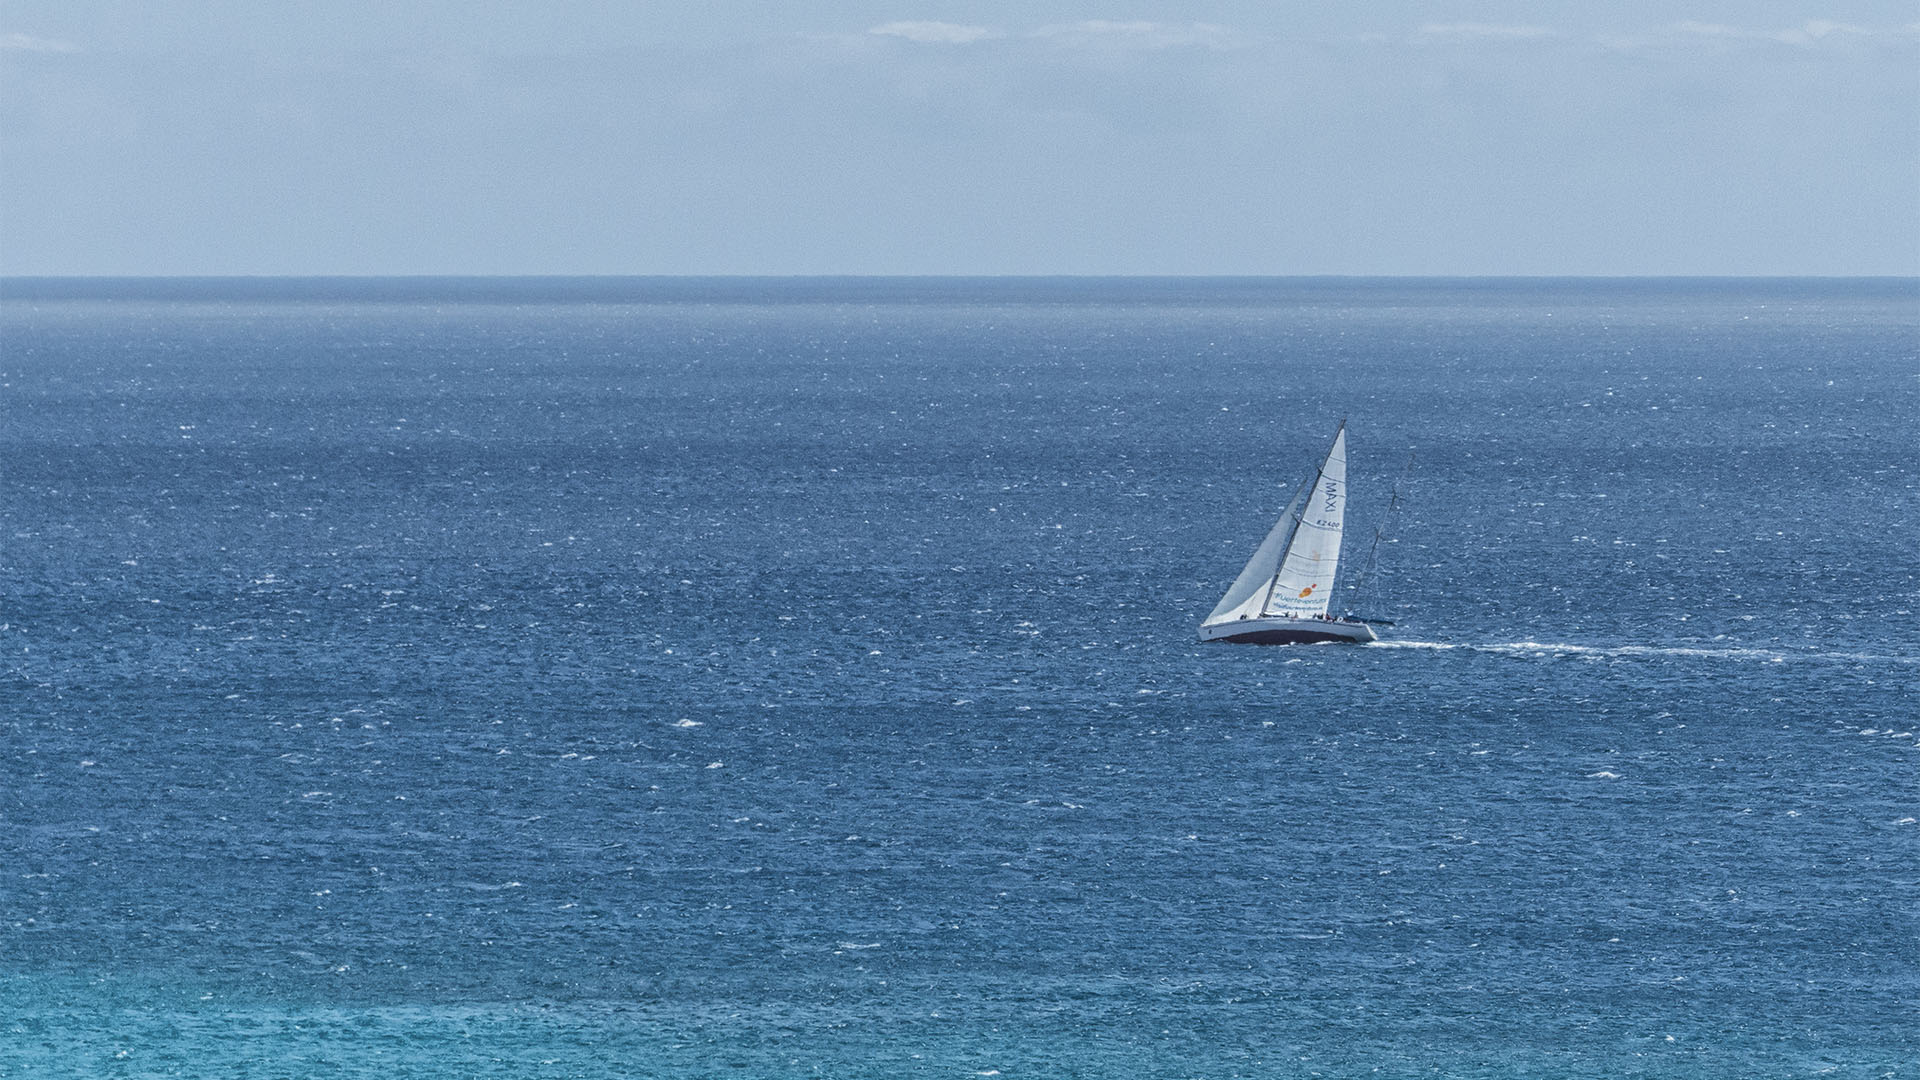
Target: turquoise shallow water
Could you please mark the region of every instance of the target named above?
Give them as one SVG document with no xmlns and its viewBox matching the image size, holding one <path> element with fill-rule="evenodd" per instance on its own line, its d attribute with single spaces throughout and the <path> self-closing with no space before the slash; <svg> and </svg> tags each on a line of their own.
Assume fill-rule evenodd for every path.
<svg viewBox="0 0 1920 1080">
<path fill-rule="evenodd" d="M 0 549 L 0 1076 L 1911 1076 L 1920 884 L 1920 622 L 1914 448 L 1920 444 L 1920 298 L 1911 282 L 536 281 L 498 282 L 8 282 L 0 312 L 0 503 L 9 537 Z M 1410 451 L 1417 458 L 1364 608 L 1397 621 L 1379 646 L 1264 649 L 1199 645 L 1193 633 L 1343 415 L 1351 422 L 1355 534 L 1369 534 Z"/>
</svg>

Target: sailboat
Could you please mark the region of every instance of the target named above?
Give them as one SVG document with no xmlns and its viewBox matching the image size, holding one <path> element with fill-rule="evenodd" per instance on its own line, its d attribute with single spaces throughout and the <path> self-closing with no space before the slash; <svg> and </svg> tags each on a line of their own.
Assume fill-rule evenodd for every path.
<svg viewBox="0 0 1920 1080">
<path fill-rule="evenodd" d="M 1346 449 L 1344 420 L 1316 474 L 1301 485 L 1290 504 L 1199 630 L 1200 640 L 1250 644 L 1293 644 L 1327 642 L 1366 643 L 1377 639 L 1367 622 L 1328 614 L 1340 555 L 1346 500 Z"/>
</svg>

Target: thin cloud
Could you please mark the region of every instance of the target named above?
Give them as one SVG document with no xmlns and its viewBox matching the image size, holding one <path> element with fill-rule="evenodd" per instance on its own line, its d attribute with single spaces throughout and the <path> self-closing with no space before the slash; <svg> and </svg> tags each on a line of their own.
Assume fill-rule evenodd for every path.
<svg viewBox="0 0 1920 1080">
<path fill-rule="evenodd" d="M 50 53 L 75 53 L 80 51 L 79 47 L 69 42 L 53 39 L 42 38 L 22 33 L 0 34 L 0 51 L 16 51 Z"/>
<path fill-rule="evenodd" d="M 872 27 L 866 32 L 871 35 L 896 37 L 919 43 L 946 44 L 969 44 L 1002 36 L 999 32 L 989 27 L 958 24 L 939 21 L 895 21 Z"/>
<path fill-rule="evenodd" d="M 1542 26 L 1481 23 L 1427 23 L 1420 28 L 1420 33 L 1427 36 L 1461 39 L 1496 40 L 1526 40 L 1559 37 L 1557 31 Z"/>
<path fill-rule="evenodd" d="M 1769 41 L 1792 45 L 1810 46 L 1831 38 L 1873 36 L 1873 31 L 1861 26 L 1825 20 L 1809 20 L 1800 26 L 1783 30 L 1757 30 L 1716 23 L 1685 21 L 1673 25 L 1673 30 L 1678 33 L 1710 38 L 1757 41 Z"/>
<path fill-rule="evenodd" d="M 1200 47 L 1223 51 L 1241 43 L 1240 36 L 1227 28 L 1214 24 L 1197 22 L 1181 24 L 1140 21 L 1086 20 L 1081 22 L 1043 26 L 1033 32 L 1032 36 L 1072 47 L 1130 48 L 1151 50 L 1184 47 Z"/>
</svg>

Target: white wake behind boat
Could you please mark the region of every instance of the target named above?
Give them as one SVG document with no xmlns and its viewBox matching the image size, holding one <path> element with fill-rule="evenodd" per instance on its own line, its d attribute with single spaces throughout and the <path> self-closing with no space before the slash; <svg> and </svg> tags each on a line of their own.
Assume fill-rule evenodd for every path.
<svg viewBox="0 0 1920 1080">
<path fill-rule="evenodd" d="M 1343 422 L 1319 471 L 1297 491 L 1291 503 L 1198 631 L 1201 640 L 1248 644 L 1294 644 L 1328 642 L 1368 643 L 1377 637 L 1366 622 L 1329 615 L 1342 538 L 1346 500 L 1345 426 Z"/>
</svg>

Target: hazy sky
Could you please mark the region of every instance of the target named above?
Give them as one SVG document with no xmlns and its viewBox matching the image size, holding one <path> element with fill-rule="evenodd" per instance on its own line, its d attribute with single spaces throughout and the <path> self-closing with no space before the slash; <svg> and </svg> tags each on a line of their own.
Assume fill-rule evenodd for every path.
<svg viewBox="0 0 1920 1080">
<path fill-rule="evenodd" d="M 1636 0 L 1529 2 L 1203 0 L 1176 5 L 1113 0 L 850 0 L 807 4 L 770 0 L 324 0 L 302 5 L 243 0 L 0 0 L 0 274 L 1920 274 L 1920 2 L 1908 0 Z"/>
</svg>

